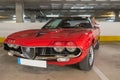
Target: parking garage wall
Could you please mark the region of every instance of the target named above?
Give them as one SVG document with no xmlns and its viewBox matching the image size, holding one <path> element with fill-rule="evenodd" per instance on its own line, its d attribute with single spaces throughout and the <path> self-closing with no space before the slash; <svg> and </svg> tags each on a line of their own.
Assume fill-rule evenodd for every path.
<svg viewBox="0 0 120 80">
<path fill-rule="evenodd" d="M 46 23 L 44 22 L 42 23 L 0 23 L 0 42 L 3 42 L 5 38 L 6 37 L 10 34 L 18 31 L 30 29 L 39 29 Z M 103 41 L 120 41 L 120 23 L 118 22 L 99 22 L 100 26 L 101 32 L 100 40 Z"/>
<path fill-rule="evenodd" d="M 100 26 L 101 32 L 100 40 L 103 41 L 120 41 L 120 22 L 99 22 Z"/>
</svg>

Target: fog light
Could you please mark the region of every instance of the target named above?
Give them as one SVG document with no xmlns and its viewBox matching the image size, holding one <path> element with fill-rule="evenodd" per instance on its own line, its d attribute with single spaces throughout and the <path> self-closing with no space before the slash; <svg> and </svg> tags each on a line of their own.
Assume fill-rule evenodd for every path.
<svg viewBox="0 0 120 80">
<path fill-rule="evenodd" d="M 12 44 L 6 44 L 11 48 L 15 45 Z"/>
<path fill-rule="evenodd" d="M 13 56 L 13 53 L 9 52 L 8 53 L 9 56 Z"/>
<path fill-rule="evenodd" d="M 18 49 L 20 47 L 18 45 L 14 45 L 13 48 Z"/>
<path fill-rule="evenodd" d="M 64 58 L 57 58 L 57 61 L 60 62 L 65 62 L 70 60 L 70 58 L 66 57 L 62 57 Z"/>
</svg>

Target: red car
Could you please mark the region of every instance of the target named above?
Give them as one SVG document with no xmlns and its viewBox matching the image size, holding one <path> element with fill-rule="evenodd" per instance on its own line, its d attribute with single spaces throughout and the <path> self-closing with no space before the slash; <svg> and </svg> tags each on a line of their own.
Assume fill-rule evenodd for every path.
<svg viewBox="0 0 120 80">
<path fill-rule="evenodd" d="M 26 64 L 30 65 L 34 65 L 34 63 L 38 62 L 37 64 L 42 61 L 46 63 L 45 64 L 40 63 L 40 65 L 45 65 L 50 64 L 63 66 L 65 65 L 69 65 L 78 64 L 79 68 L 82 70 L 89 70 L 92 68 L 94 60 L 94 49 L 98 49 L 99 48 L 100 30 L 98 26 L 97 28 L 97 23 L 96 23 L 94 18 L 90 17 L 58 17 L 60 18 L 55 18 L 51 20 L 45 25 L 41 28 L 43 29 L 35 29 L 22 31 L 14 33 L 10 35 L 5 39 L 4 44 L 4 49 L 7 50 L 9 55 L 20 57 L 19 59 L 18 57 L 18 62 L 20 65 L 22 61 L 24 66 Z M 24 63 L 24 62 L 28 60 L 28 62 Z M 32 63 L 30 62 L 29 61 L 29 60 L 33 62 Z"/>
</svg>

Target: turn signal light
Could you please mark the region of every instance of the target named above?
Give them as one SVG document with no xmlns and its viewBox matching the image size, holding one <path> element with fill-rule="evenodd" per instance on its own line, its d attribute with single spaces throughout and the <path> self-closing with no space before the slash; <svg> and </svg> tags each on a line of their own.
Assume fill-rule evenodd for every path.
<svg viewBox="0 0 120 80">
<path fill-rule="evenodd" d="M 56 41 L 51 45 L 55 46 L 59 46 L 70 47 L 76 47 L 76 44 L 74 42 L 70 41 Z"/>
<path fill-rule="evenodd" d="M 67 42 L 66 45 L 67 46 L 76 46 L 76 44 L 74 42 L 70 41 L 71 42 Z"/>
</svg>

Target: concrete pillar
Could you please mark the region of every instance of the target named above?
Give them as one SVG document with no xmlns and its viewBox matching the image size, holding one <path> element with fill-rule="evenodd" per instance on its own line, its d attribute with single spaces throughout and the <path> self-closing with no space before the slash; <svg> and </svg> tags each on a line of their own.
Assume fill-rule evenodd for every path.
<svg viewBox="0 0 120 80">
<path fill-rule="evenodd" d="M 119 21 L 119 10 L 115 10 L 114 12 L 115 16 L 115 21 L 114 19 L 115 22 Z"/>
<path fill-rule="evenodd" d="M 16 23 L 20 23 L 24 22 L 23 18 L 24 12 L 24 5 L 23 0 L 16 0 Z"/>
<path fill-rule="evenodd" d="M 31 22 L 35 22 L 36 20 L 36 16 L 37 15 L 33 14 L 31 16 Z"/>
</svg>

